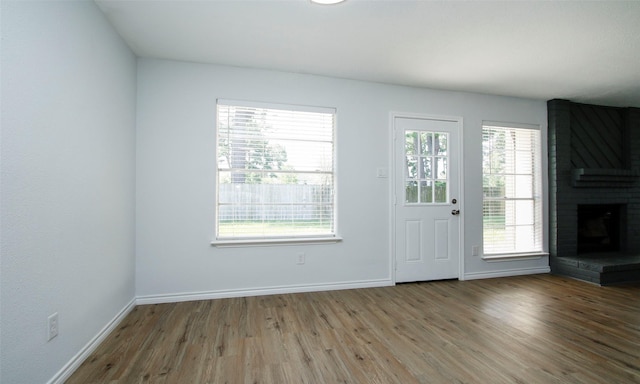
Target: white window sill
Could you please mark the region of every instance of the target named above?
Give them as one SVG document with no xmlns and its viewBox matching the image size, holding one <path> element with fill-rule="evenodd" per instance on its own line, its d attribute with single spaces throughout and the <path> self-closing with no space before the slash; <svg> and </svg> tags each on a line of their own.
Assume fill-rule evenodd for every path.
<svg viewBox="0 0 640 384">
<path fill-rule="evenodd" d="M 341 242 L 342 238 L 338 236 L 333 236 L 329 237 L 320 237 L 298 238 L 275 238 L 267 239 L 240 239 L 218 240 L 211 241 L 211 245 L 217 247 L 242 247 L 265 246 L 297 245 L 300 244 L 310 245 L 319 244 L 325 244 Z"/>
<path fill-rule="evenodd" d="M 515 261 L 520 260 L 539 259 L 543 257 L 549 256 L 549 254 L 544 252 L 534 252 L 530 253 L 508 254 L 502 254 L 488 255 L 482 256 L 482 259 L 488 262 Z"/>
</svg>

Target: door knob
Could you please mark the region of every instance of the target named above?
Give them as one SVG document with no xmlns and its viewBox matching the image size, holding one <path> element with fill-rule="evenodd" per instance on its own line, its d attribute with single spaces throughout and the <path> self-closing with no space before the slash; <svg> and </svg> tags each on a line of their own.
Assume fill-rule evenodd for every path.
<svg viewBox="0 0 640 384">
<path fill-rule="evenodd" d="M 459 215 L 460 213 L 460 211 L 458 210 L 452 210 L 451 213 L 453 215 Z"/>
</svg>

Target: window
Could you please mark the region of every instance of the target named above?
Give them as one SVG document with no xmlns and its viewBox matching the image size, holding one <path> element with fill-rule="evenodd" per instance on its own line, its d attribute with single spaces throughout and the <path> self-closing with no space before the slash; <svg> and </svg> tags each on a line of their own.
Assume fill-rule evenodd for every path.
<svg viewBox="0 0 640 384">
<path fill-rule="evenodd" d="M 447 189 L 447 173 L 448 155 L 447 150 L 448 134 L 441 132 L 417 131 L 405 130 L 405 204 L 423 204 L 444 203 L 448 202 Z"/>
<path fill-rule="evenodd" d="M 484 123 L 482 135 L 483 155 L 483 243 L 484 253 L 487 258 L 498 255 L 522 255 L 542 253 L 542 233 L 543 229 L 542 210 L 540 131 L 539 127 L 517 126 L 516 127 L 494 123 Z"/>
<path fill-rule="evenodd" d="M 335 219 L 334 138 L 336 114 L 336 109 L 218 100 L 217 107 L 217 205 L 216 240 L 264 240 L 322 238 L 335 238 L 336 228 Z"/>
</svg>

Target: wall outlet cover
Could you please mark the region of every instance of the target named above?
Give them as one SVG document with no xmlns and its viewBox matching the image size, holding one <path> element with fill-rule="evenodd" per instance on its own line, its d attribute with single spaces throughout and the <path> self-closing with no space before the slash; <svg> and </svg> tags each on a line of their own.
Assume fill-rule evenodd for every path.
<svg viewBox="0 0 640 384">
<path fill-rule="evenodd" d="M 47 336 L 47 341 L 49 341 L 54 338 L 58 335 L 59 327 L 58 313 L 57 312 L 52 314 L 48 317 Z"/>
</svg>

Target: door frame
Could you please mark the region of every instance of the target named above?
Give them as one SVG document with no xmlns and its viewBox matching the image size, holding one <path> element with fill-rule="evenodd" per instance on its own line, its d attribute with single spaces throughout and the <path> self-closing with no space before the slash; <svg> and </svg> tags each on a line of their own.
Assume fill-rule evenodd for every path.
<svg viewBox="0 0 640 384">
<path fill-rule="evenodd" d="M 389 162 L 390 166 L 389 173 L 389 205 L 390 231 L 389 235 L 390 241 L 390 273 L 392 284 L 396 285 L 396 267 L 397 263 L 396 246 L 396 209 L 399 199 L 395 192 L 399 176 L 396 171 L 397 167 L 396 139 L 397 139 L 395 123 L 396 118 L 400 118 L 453 121 L 458 124 L 459 132 L 458 136 L 459 160 L 458 179 L 460 202 L 460 209 L 461 213 L 458 220 L 459 232 L 458 246 L 459 251 L 458 260 L 458 280 L 464 280 L 464 264 L 465 259 L 464 234 L 465 201 L 464 188 L 464 162 L 463 133 L 464 129 L 463 118 L 460 116 L 452 116 L 405 112 L 391 111 L 389 114 L 389 133 L 390 157 Z"/>
</svg>

